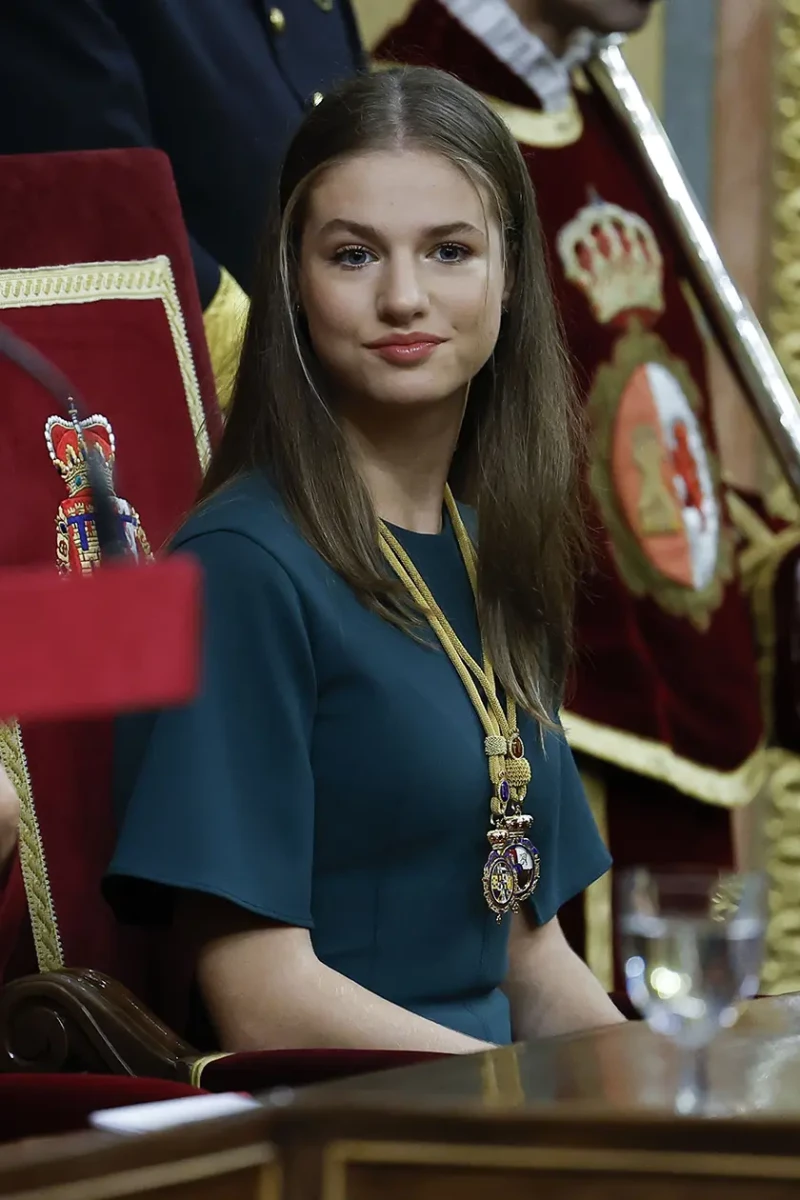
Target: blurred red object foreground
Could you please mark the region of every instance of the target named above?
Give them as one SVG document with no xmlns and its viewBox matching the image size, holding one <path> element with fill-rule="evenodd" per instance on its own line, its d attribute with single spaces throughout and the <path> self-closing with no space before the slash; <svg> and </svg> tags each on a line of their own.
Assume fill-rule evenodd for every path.
<svg viewBox="0 0 800 1200">
<path fill-rule="evenodd" d="M 91 717 L 127 710 L 166 706 L 186 702 L 196 692 L 200 673 L 200 568 L 191 557 L 177 555 L 150 564 L 107 563 L 89 575 L 59 576 L 51 566 L 10 568 L 0 571 L 0 625 L 6 636 L 0 667 L 0 719 L 41 720 Z"/>
</svg>

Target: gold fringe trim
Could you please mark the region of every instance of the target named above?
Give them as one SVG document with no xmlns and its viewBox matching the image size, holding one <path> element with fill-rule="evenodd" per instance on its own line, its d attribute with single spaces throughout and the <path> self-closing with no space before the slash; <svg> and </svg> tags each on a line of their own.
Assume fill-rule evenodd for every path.
<svg viewBox="0 0 800 1200">
<path fill-rule="evenodd" d="M 618 766 L 626 770 L 667 784 L 686 795 L 707 803 L 727 808 L 734 808 L 749 804 L 759 792 L 766 778 L 767 767 L 765 746 L 761 745 L 738 767 L 728 772 L 705 766 L 679 755 L 668 745 L 591 721 L 565 710 L 562 715 L 568 741 L 573 749 Z"/>
<path fill-rule="evenodd" d="M 230 1052 L 220 1052 L 209 1054 L 194 1060 L 191 1064 L 189 1080 L 190 1086 L 197 1088 L 201 1088 L 201 1081 L 204 1070 L 210 1064 L 219 1060 L 232 1056 Z"/>
<path fill-rule="evenodd" d="M 16 722 L 0 724 L 0 759 L 20 800 L 19 855 L 39 972 L 49 972 L 64 966 L 63 952 L 52 895 L 40 829 L 34 804 L 28 767 L 19 727 Z"/>
<path fill-rule="evenodd" d="M 800 991 L 800 757 L 782 749 L 773 749 L 769 751 L 771 769 L 769 778 L 765 829 L 767 874 L 769 882 L 769 914 L 765 958 L 761 982 L 762 991 L 771 994 Z"/>
<path fill-rule="evenodd" d="M 162 255 L 151 259 L 120 262 L 87 263 L 29 269 L 17 269 L 0 272 L 0 309 L 83 303 L 112 299 L 142 300 L 157 299 L 163 303 L 183 384 L 186 401 L 201 465 L 205 469 L 210 457 L 210 447 L 196 371 L 169 259 Z"/>
<path fill-rule="evenodd" d="M 759 654 L 759 672 L 763 714 L 768 736 L 772 733 L 774 718 L 775 649 L 777 640 L 774 611 L 774 589 L 777 575 L 783 561 L 800 543 L 800 529 L 796 526 L 774 533 L 749 506 L 736 493 L 729 493 L 728 510 L 732 521 L 746 545 L 739 553 L 739 567 L 744 588 L 750 597 Z"/>
<path fill-rule="evenodd" d="M 765 789 L 764 848 L 769 889 L 769 918 L 761 983 L 762 991 L 773 994 L 800 990 L 800 756 L 778 747 L 768 750 L 768 773 Z M 774 606 L 774 590 L 778 572 L 785 558 L 800 545 L 800 530 L 795 525 L 775 534 L 741 497 L 732 492 L 729 496 L 729 515 L 745 543 L 740 555 L 740 568 L 744 587 L 750 597 L 759 654 L 759 670 L 763 712 L 768 736 L 773 735 L 775 665 L 777 634 Z"/>
<path fill-rule="evenodd" d="M 614 990 L 613 925 L 613 891 L 612 872 L 611 869 L 589 886 L 584 894 L 585 954 L 587 964 L 608 993 Z M 590 808 L 599 832 L 607 848 L 609 843 L 606 784 L 601 775 L 584 767 L 581 771 L 581 778 Z"/>
<path fill-rule="evenodd" d="M 225 411 L 229 407 L 239 361 L 250 302 L 248 296 L 232 276 L 222 267 L 219 287 L 204 314 L 204 324 L 220 407 Z"/>
<path fill-rule="evenodd" d="M 75 303 L 89 303 L 108 299 L 159 300 L 163 304 L 182 380 L 187 407 L 200 462 L 204 469 L 210 459 L 210 444 L 193 356 L 169 260 L 165 255 L 149 259 L 8 270 L 0 272 L 0 310 L 51 306 Z M 20 799 L 20 861 L 39 968 L 43 973 L 64 966 L 64 959 L 40 826 L 38 821 L 22 736 L 18 723 L 0 724 L 0 756 Z"/>
</svg>

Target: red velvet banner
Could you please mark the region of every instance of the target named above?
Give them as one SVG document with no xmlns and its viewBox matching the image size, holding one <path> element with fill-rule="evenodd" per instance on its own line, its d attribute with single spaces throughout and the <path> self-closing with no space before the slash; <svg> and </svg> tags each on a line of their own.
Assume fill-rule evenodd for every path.
<svg viewBox="0 0 800 1200">
<path fill-rule="evenodd" d="M 569 107 L 558 113 L 543 113 L 537 95 L 435 0 L 418 0 L 404 22 L 387 34 L 375 53 L 381 61 L 437 66 L 460 77 L 488 99 L 517 137 L 534 185 L 556 293 L 591 430 L 589 485 L 597 564 L 581 590 L 577 627 L 580 656 L 566 722 L 575 748 L 718 804 L 742 804 L 757 790 L 756 776 L 736 774 L 756 751 L 763 733 L 751 616 L 733 565 L 733 544 L 716 455 L 702 319 L 685 282 L 687 272 L 659 199 L 639 168 L 617 120 L 588 82 L 576 87 Z"/>
<path fill-rule="evenodd" d="M 220 427 L 190 254 L 168 162 L 158 151 L 136 150 L 0 158 L 0 320 L 52 360 L 75 384 L 89 408 L 86 440 L 99 439 L 113 475 L 119 514 L 140 557 L 163 546 L 192 504 L 201 478 L 201 460 Z M 103 632 L 74 601 L 77 591 L 67 587 L 62 611 L 50 630 L 45 653 L 75 698 L 75 718 L 0 729 L 0 753 L 23 799 L 22 837 L 35 867 L 39 849 L 46 857 L 46 877 L 38 881 L 57 919 L 57 931 L 45 929 L 47 913 L 34 932 L 41 965 L 91 966 L 116 976 L 148 998 L 148 963 L 140 936 L 118 931 L 98 890 L 115 839 L 111 806 L 111 722 L 78 717 L 88 682 L 86 655 L 104 656 Z M 92 570 L 96 546 L 74 441 L 47 395 L 13 365 L 0 362 L 0 406 L 4 435 L 0 445 L 0 566 L 52 566 L 52 570 Z M 0 922 L 9 975 L 31 968 L 30 944 L 19 924 L 19 874 L 15 865 L 5 890 Z M 12 644 L 21 631 L 6 625 L 4 634 Z M 167 637 L 173 616 L 165 611 L 162 634 Z"/>
</svg>

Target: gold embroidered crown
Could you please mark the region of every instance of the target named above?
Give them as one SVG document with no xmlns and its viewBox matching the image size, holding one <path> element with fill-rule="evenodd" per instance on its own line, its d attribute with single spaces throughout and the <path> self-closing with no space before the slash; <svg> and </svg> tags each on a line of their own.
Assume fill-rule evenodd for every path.
<svg viewBox="0 0 800 1200">
<path fill-rule="evenodd" d="M 663 259 L 652 230 L 643 217 L 596 197 L 560 231 L 557 247 L 567 278 L 586 294 L 598 322 L 606 324 L 635 315 L 651 321 L 664 311 L 663 278 Z"/>
<path fill-rule="evenodd" d="M 65 482 L 69 497 L 73 497 L 85 488 L 88 482 L 84 449 L 98 449 L 102 456 L 109 486 L 113 487 L 113 467 L 115 448 L 114 435 L 110 424 L 105 417 L 96 414 L 82 421 L 68 421 L 56 416 L 49 418 L 45 427 L 45 437 L 50 457 Z"/>
</svg>

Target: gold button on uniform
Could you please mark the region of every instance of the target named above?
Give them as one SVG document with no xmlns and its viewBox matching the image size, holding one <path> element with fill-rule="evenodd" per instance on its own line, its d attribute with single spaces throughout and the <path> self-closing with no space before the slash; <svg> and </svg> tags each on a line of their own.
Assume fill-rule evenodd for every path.
<svg viewBox="0 0 800 1200">
<path fill-rule="evenodd" d="M 269 23 L 273 32 L 280 34 L 285 30 L 286 24 L 286 19 L 282 10 L 276 7 L 272 7 L 269 12 Z"/>
<path fill-rule="evenodd" d="M 311 98 L 311 104 L 315 107 L 319 105 L 324 98 L 323 92 L 315 91 Z"/>
</svg>

